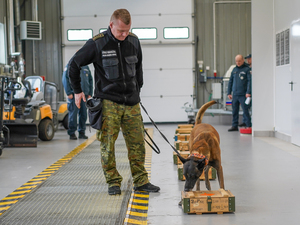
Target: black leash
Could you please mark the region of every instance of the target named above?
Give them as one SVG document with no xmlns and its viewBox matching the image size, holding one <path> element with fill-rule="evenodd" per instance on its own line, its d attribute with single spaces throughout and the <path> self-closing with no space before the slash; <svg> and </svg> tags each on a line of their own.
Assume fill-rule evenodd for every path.
<svg viewBox="0 0 300 225">
<path fill-rule="evenodd" d="M 161 132 L 155 123 L 149 115 L 145 108 L 142 104 L 142 102 L 140 102 L 140 104 L 144 111 L 145 112 L 152 123 L 159 132 L 161 135 L 165 140 L 172 148 L 177 154 L 177 155 L 181 155 L 180 154 L 174 146 L 170 144 L 170 143 L 163 133 Z M 149 139 L 151 139 L 153 144 L 157 147 L 157 146 L 151 138 Z M 152 146 L 146 141 L 151 148 L 154 149 L 153 146 Z M 147 134 L 148 136 L 149 138 L 149 134 Z M 159 148 L 158 151 L 160 152 Z M 154 150 L 155 152 L 157 151 L 155 150 Z"/>
<path fill-rule="evenodd" d="M 146 129 L 144 129 L 145 132 L 148 137 L 151 141 L 153 145 L 155 145 L 156 148 L 155 148 L 148 142 L 146 138 L 144 139 L 151 148 L 158 154 L 160 154 L 160 150 L 156 144 L 153 140 L 148 133 Z"/>
</svg>

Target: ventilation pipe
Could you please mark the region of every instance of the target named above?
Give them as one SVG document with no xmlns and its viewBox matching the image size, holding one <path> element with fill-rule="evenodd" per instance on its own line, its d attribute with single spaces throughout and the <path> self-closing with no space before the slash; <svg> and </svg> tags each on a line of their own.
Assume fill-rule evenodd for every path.
<svg viewBox="0 0 300 225">
<path fill-rule="evenodd" d="M 25 71 L 24 70 L 24 61 L 22 51 L 22 43 L 20 39 L 20 5 L 19 0 L 14 0 L 14 12 L 15 24 L 17 28 L 16 31 L 16 49 L 18 53 L 18 75 L 21 79 L 23 76 Z"/>
<path fill-rule="evenodd" d="M 37 0 L 33 0 L 31 1 L 32 9 L 32 20 L 34 21 L 38 21 L 38 7 Z M 32 47 L 33 45 L 32 49 L 33 47 L 32 51 L 33 49 L 33 56 L 32 54 L 33 60 L 32 58 L 33 62 L 33 74 L 36 74 L 36 68 L 35 53 L 35 42 L 33 39 Z"/>
</svg>

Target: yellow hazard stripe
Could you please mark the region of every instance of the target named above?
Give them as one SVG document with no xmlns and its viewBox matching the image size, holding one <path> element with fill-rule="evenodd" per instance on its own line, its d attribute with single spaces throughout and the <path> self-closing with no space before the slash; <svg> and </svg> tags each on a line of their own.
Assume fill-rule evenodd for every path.
<svg viewBox="0 0 300 225">
<path fill-rule="evenodd" d="M 10 205 L 15 203 L 18 201 L 7 201 L 5 202 L 0 202 L 0 206 L 6 205 Z"/>
<path fill-rule="evenodd" d="M 149 194 L 139 194 L 135 193 L 134 195 L 135 197 L 148 198 L 149 196 Z M 145 193 L 147 193 L 146 191 Z"/>
<path fill-rule="evenodd" d="M 81 151 L 92 143 L 96 140 L 96 135 L 94 135 L 78 146 L 76 148 L 61 159 L 54 163 L 39 174 L 17 189 L 6 197 L 1 200 L 0 201 L 0 215 L 1 215 L 14 204 L 18 202 L 21 199 L 27 194 L 36 188 L 38 184 L 40 184 L 49 177 L 60 168 L 69 161 Z M 23 190 L 25 189 L 31 189 L 29 190 Z M 14 201 L 9 201 L 11 200 L 16 200 Z"/>
<path fill-rule="evenodd" d="M 147 210 L 148 210 L 148 206 L 134 205 L 131 204 L 130 207 L 134 209 Z"/>
<path fill-rule="evenodd" d="M 147 221 L 135 220 L 136 219 L 125 218 L 124 223 L 125 224 L 129 224 L 127 225 L 131 224 L 142 225 L 147 225 Z"/>
<path fill-rule="evenodd" d="M 26 195 L 22 195 L 18 196 L 8 196 L 2 199 L 5 200 L 18 199 L 22 198 Z M 2 202 L 2 201 L 1 200 L 1 202 Z"/>
<path fill-rule="evenodd" d="M 147 200 L 133 199 L 132 202 L 137 203 L 147 204 L 148 202 L 148 200 Z"/>
<path fill-rule="evenodd" d="M 148 209 L 149 197 L 149 193 L 147 192 L 142 192 L 136 193 L 133 191 L 130 198 L 127 211 L 126 213 L 126 217 L 124 220 L 124 225 L 147 225 Z M 148 178 L 150 182 L 151 176 L 151 168 L 152 150 L 149 146 L 149 145 L 145 144 L 146 148 L 145 167 L 148 173 Z M 148 133 L 152 138 L 153 134 L 153 130 L 152 128 L 147 130 Z M 136 199 L 138 198 L 144 198 L 142 199 Z M 139 205 L 142 204 L 144 205 Z"/>
</svg>

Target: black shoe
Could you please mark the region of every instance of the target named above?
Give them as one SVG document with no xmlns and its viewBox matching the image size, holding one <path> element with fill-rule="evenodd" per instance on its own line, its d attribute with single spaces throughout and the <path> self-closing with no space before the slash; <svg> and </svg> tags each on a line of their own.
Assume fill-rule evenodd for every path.
<svg viewBox="0 0 300 225">
<path fill-rule="evenodd" d="M 229 131 L 238 131 L 238 128 L 236 127 L 232 127 L 227 130 Z"/>
<path fill-rule="evenodd" d="M 157 192 L 161 189 L 159 187 L 154 185 L 149 182 L 149 183 L 146 184 L 139 187 L 134 187 L 135 192 L 136 191 L 140 191 L 153 192 Z"/>
<path fill-rule="evenodd" d="M 241 127 L 246 127 L 246 124 L 244 123 L 242 123 L 237 126 Z"/>
<path fill-rule="evenodd" d="M 111 186 L 113 187 L 109 187 L 108 190 L 108 194 L 111 195 L 120 195 L 121 193 L 120 187 L 118 186 Z"/>
<path fill-rule="evenodd" d="M 70 140 L 77 140 L 77 138 L 75 134 L 71 134 L 70 136 Z"/>
<path fill-rule="evenodd" d="M 79 134 L 79 139 L 89 139 L 87 138 L 89 137 L 84 134 Z"/>
</svg>

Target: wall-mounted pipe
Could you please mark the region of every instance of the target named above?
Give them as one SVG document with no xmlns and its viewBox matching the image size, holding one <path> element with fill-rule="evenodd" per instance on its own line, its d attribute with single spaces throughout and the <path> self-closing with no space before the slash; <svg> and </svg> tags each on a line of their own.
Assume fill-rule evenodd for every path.
<svg viewBox="0 0 300 225">
<path fill-rule="evenodd" d="M 245 3 L 251 3 L 251 1 L 217 1 L 219 2 L 214 2 L 213 5 L 213 42 L 214 56 L 213 63 L 214 71 L 213 71 L 215 76 L 217 76 L 216 63 L 216 19 L 215 10 L 216 4 L 233 4 L 240 3 L 238 4 Z"/>
<path fill-rule="evenodd" d="M 14 21 L 14 15 L 13 0 L 7 0 L 7 12 L 8 16 L 7 20 L 8 24 L 8 28 L 9 46 L 9 53 L 11 57 L 15 52 L 15 42 Z"/>
<path fill-rule="evenodd" d="M 38 7 L 37 0 L 33 0 L 31 1 L 32 11 L 32 20 L 34 21 L 38 21 Z M 35 53 L 35 42 L 33 39 L 32 44 L 33 55 L 32 53 L 33 60 L 32 58 L 33 66 L 33 74 L 36 74 L 36 68 Z"/>
</svg>

